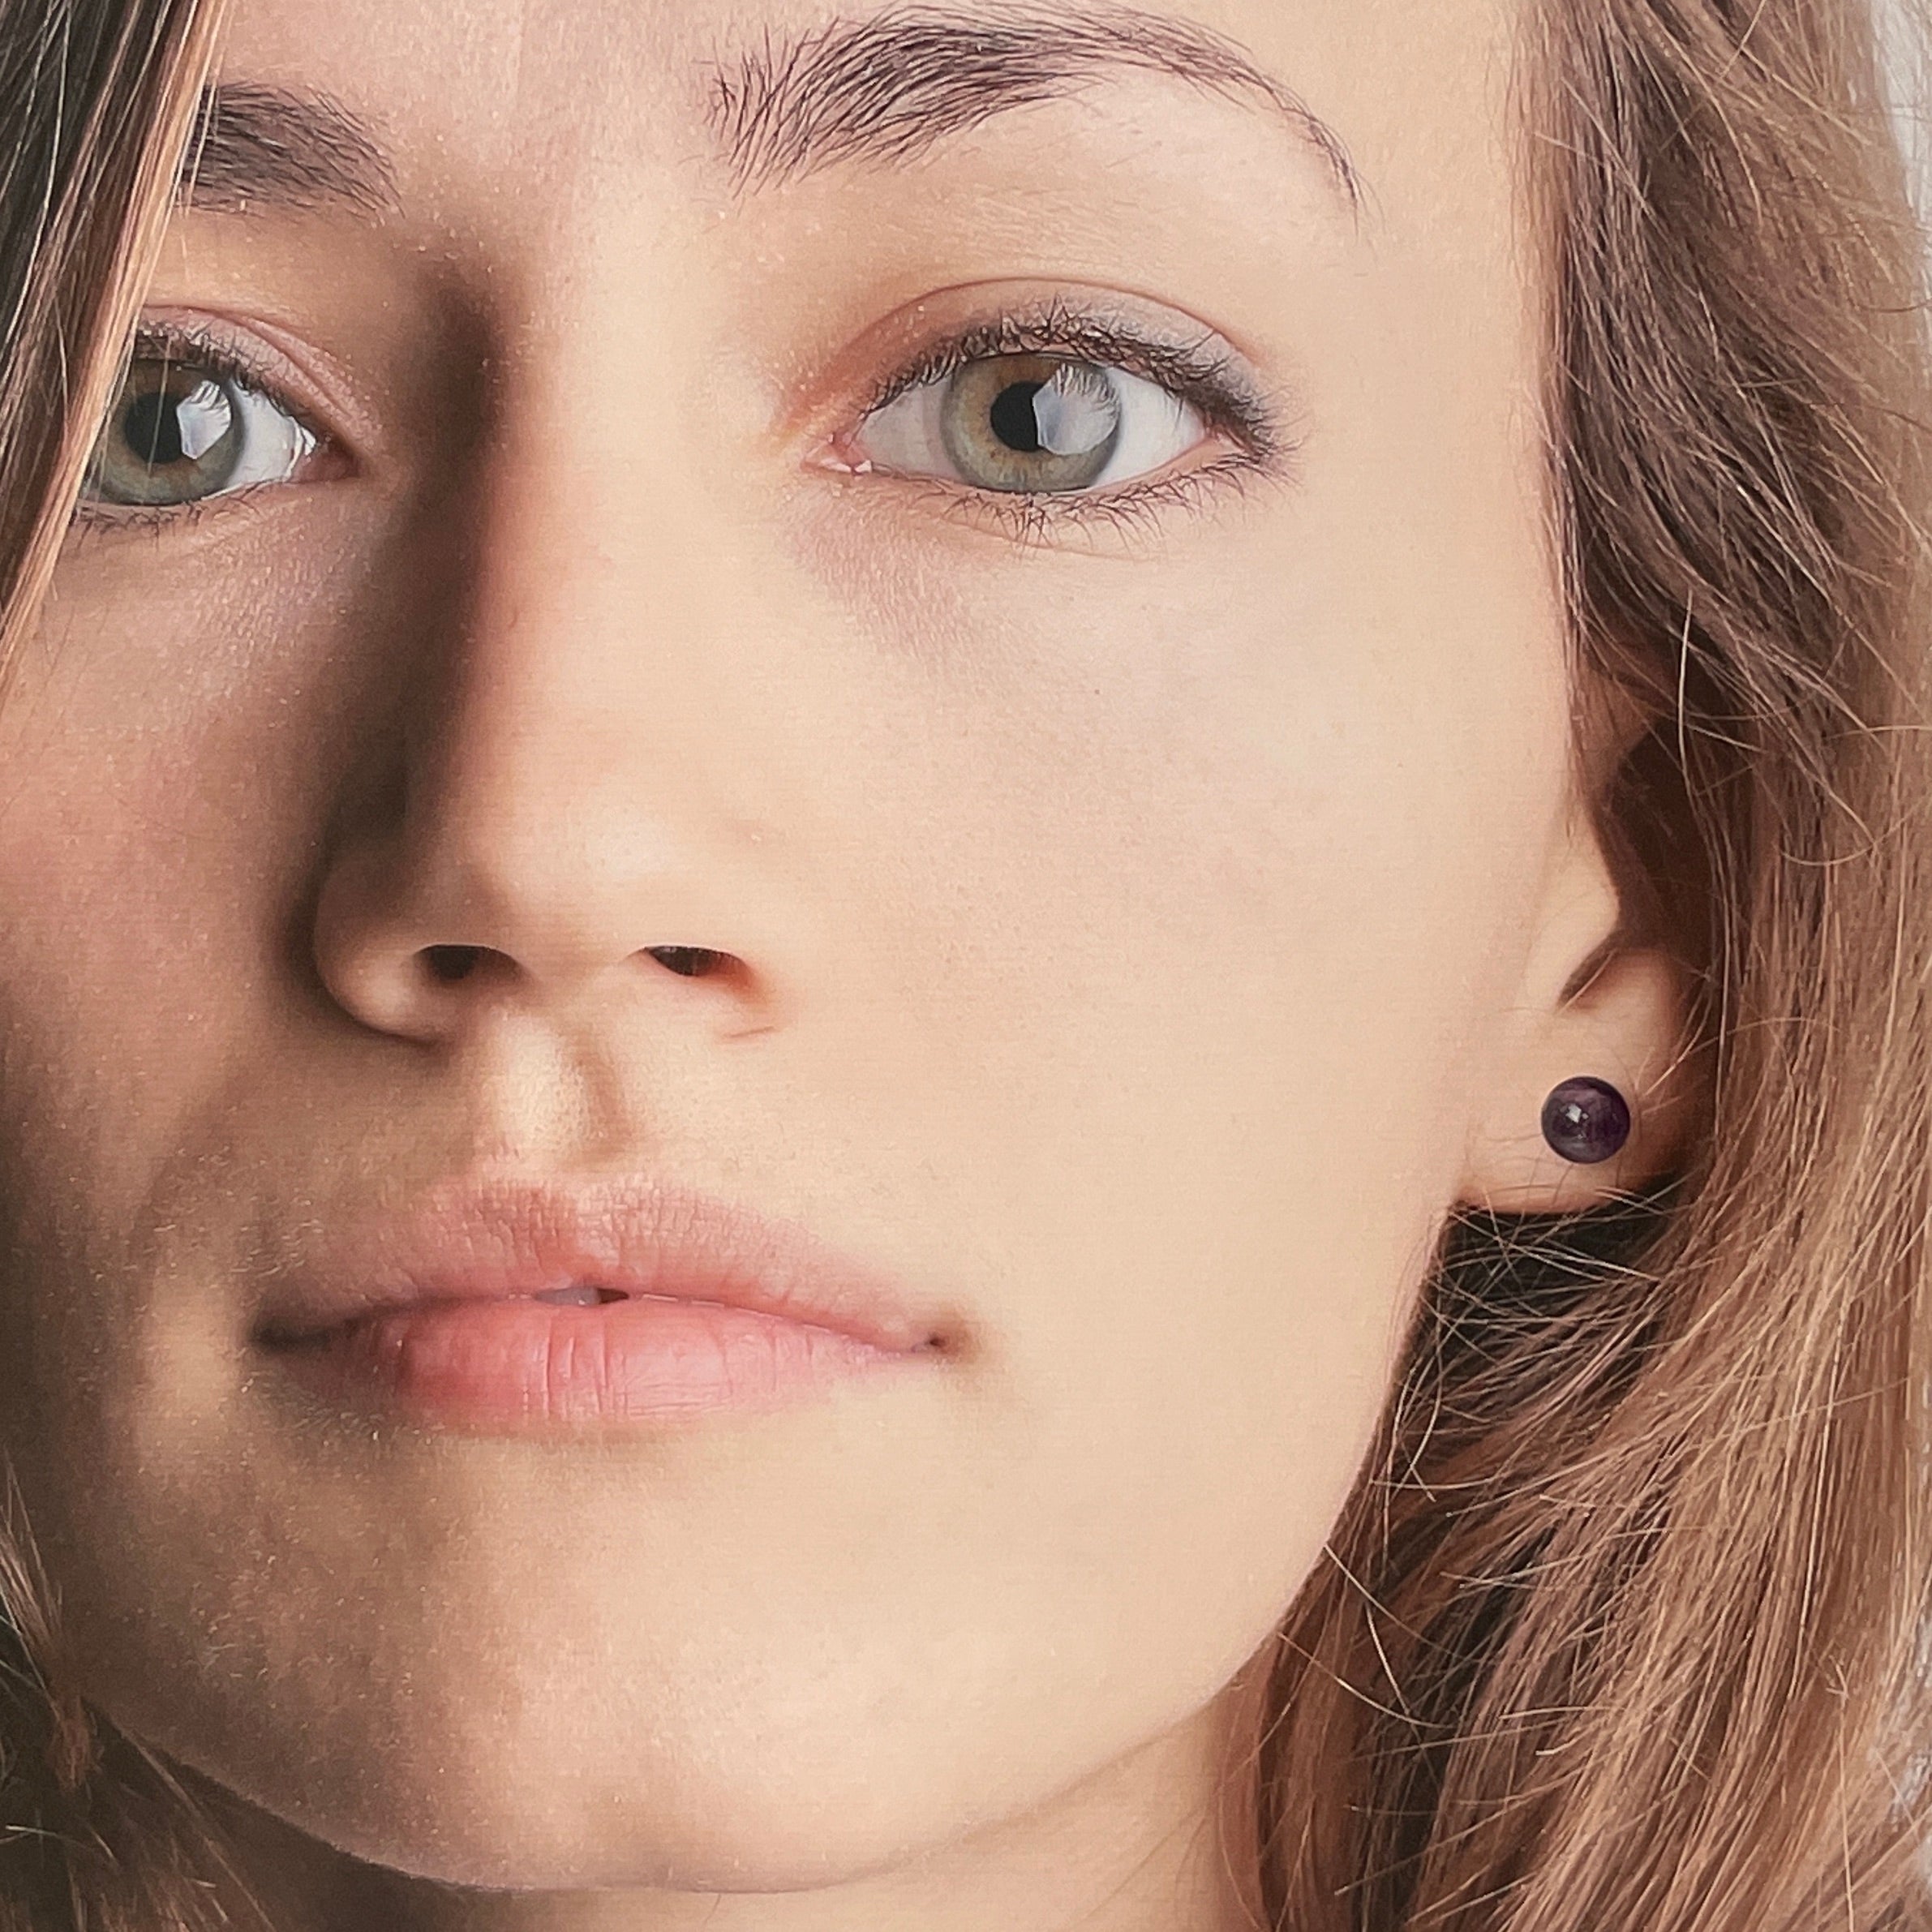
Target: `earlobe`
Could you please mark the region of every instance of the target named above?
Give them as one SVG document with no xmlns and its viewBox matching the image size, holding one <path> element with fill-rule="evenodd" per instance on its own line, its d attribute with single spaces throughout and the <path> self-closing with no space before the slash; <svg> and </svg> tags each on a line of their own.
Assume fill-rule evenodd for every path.
<svg viewBox="0 0 1932 1932">
<path fill-rule="evenodd" d="M 1495 1086 L 1491 1118 L 1478 1123 L 1466 1169 L 1464 1204 L 1500 1213 L 1574 1213 L 1629 1195 L 1667 1175 L 1682 1157 L 1695 1092 L 1686 1041 L 1685 975 L 1680 966 L 1660 949 L 1634 948 L 1611 953 L 1583 986 L 1538 1015 L 1529 1015 Z"/>
</svg>

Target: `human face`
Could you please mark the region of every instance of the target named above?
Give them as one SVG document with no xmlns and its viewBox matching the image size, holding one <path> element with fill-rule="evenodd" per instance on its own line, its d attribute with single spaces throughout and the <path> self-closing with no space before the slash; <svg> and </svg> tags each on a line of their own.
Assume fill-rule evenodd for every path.
<svg viewBox="0 0 1932 1932">
<path fill-rule="evenodd" d="M 1317 1559 L 1369 1441 L 1441 1218 L 1475 1195 L 1526 1032 L 1607 932 L 1601 864 L 1578 828 L 1562 626 L 1542 512 L 1538 288 L 1513 180 L 1513 9 L 1500 0 L 1195 0 L 1157 18 L 1022 5 L 978 98 L 865 0 L 839 28 L 795 1 L 241 1 L 221 62 L 237 92 L 200 206 L 173 221 L 145 314 L 195 381 L 166 389 L 152 346 L 109 428 L 94 493 L 135 495 L 161 434 L 177 480 L 231 434 L 263 466 L 194 510 L 89 509 L 0 715 L 0 1000 L 8 1440 L 88 1690 L 123 1727 L 315 1837 L 383 1864 L 470 1883 L 749 1889 L 830 1883 L 1027 1815 L 1182 1737 L 1187 1762 Z M 392 1269 L 590 1334 L 601 1310 L 536 1312 L 530 1267 L 587 1290 L 610 1213 L 651 1218 L 659 1189 L 803 1232 L 831 1281 L 874 1282 L 874 1346 L 750 1393 L 661 1349 L 535 1411 L 515 1377 L 317 1380 L 265 1333 L 307 1294 L 359 1293 L 412 1240 L 436 1252 Z M 286 96 L 339 103 L 382 147 L 354 195 L 243 178 Z M 1239 41 L 1255 71 L 1209 70 L 1211 32 Z"/>
</svg>

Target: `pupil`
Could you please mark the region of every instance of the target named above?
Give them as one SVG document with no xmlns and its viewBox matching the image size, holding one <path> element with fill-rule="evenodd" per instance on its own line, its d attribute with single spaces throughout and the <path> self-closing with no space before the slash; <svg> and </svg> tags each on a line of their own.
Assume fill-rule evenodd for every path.
<svg viewBox="0 0 1932 1932">
<path fill-rule="evenodd" d="M 165 467 L 182 463 L 186 454 L 178 399 L 159 389 L 138 397 L 130 404 L 123 419 L 122 431 L 128 444 L 143 466 L 150 469 Z"/>
<path fill-rule="evenodd" d="M 1035 401 L 1046 384 L 1037 382 L 1020 382 L 1007 387 L 994 400 L 990 414 L 993 431 L 1009 449 L 1027 454 L 1042 453 L 1044 448 Z"/>
</svg>

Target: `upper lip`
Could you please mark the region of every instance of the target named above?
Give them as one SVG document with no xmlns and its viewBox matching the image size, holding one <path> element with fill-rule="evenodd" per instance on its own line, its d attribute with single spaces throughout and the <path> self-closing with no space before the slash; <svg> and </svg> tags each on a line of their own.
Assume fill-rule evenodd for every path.
<svg viewBox="0 0 1932 1932">
<path fill-rule="evenodd" d="M 922 1307 L 891 1276 L 826 1245 L 803 1229 L 698 1193 L 643 1180 L 572 1185 L 513 1183 L 452 1185 L 432 1191 L 410 1209 L 323 1230 L 320 1240 L 281 1273 L 256 1326 L 257 1340 L 280 1344 L 311 1340 L 374 1316 L 437 1303 L 511 1300 L 569 1286 L 599 1286 L 625 1294 L 716 1304 L 823 1329 L 883 1350 L 903 1352 L 944 1345 L 946 1324 L 937 1309 Z"/>
</svg>

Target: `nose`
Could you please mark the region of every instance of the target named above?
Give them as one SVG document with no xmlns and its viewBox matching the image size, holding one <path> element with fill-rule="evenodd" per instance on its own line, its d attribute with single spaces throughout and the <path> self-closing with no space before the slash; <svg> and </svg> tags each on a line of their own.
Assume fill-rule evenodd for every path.
<svg viewBox="0 0 1932 1932">
<path fill-rule="evenodd" d="M 638 487 L 637 463 L 599 449 L 594 425 L 573 439 L 539 397 L 530 413 L 546 420 L 542 442 L 508 431 L 480 465 L 476 492 L 397 576 L 389 662 L 381 719 L 365 741 L 389 747 L 349 790 L 377 804 L 345 810 L 325 856 L 312 921 L 315 968 L 334 1003 L 367 1028 L 423 1044 L 452 1041 L 508 1002 L 555 1015 L 597 990 L 629 1000 L 699 1002 L 719 1024 L 749 1030 L 768 1021 L 787 949 L 774 800 L 759 788 L 784 763 L 771 664 L 749 662 L 771 626 L 745 599 L 765 571 L 732 563 L 735 534 L 689 496 L 654 498 Z"/>
<path fill-rule="evenodd" d="M 595 795 L 561 799 L 533 783 L 537 762 L 527 745 L 517 768 L 491 771 L 493 811 L 485 816 L 449 798 L 410 804 L 401 824 L 347 840 L 326 874 L 316 908 L 314 949 L 318 974 L 337 1006 L 371 1030 L 426 1044 L 453 1041 L 505 1002 L 558 1015 L 600 985 L 643 990 L 653 981 L 707 981 L 746 1018 L 770 987 L 742 937 L 735 951 L 711 942 L 728 923 L 720 907 L 703 905 L 689 882 L 702 875 L 696 856 L 670 842 L 653 848 L 632 839 Z"/>
</svg>

